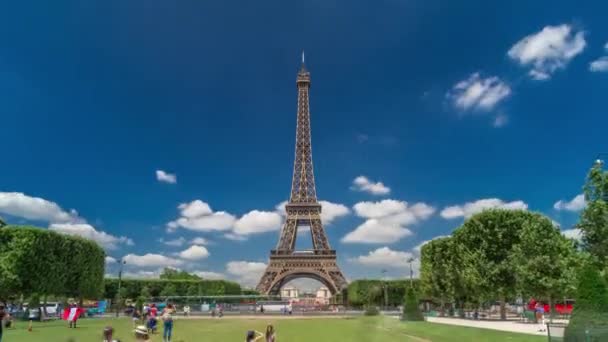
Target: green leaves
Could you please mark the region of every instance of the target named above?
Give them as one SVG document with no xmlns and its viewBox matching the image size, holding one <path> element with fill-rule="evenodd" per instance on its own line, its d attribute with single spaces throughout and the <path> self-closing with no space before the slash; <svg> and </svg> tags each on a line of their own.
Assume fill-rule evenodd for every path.
<svg viewBox="0 0 608 342">
<path fill-rule="evenodd" d="M 599 265 L 606 265 L 608 259 L 608 172 L 603 170 L 603 163 L 596 163 L 589 171 L 586 182 L 584 186 L 584 192 L 587 205 L 581 214 L 580 220 L 578 226 L 582 233 L 582 245 L 584 249 L 588 251 Z"/>
</svg>

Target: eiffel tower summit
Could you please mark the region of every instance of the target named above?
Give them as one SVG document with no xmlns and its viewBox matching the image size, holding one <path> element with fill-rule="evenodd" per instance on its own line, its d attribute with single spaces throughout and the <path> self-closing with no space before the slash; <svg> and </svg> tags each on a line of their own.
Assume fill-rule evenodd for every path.
<svg viewBox="0 0 608 342">
<path fill-rule="evenodd" d="M 311 83 L 310 74 L 305 66 L 303 52 L 301 68 L 298 73 L 296 81 L 298 93 L 296 143 L 291 193 L 290 198 L 285 208 L 287 215 L 276 249 L 271 250 L 269 263 L 256 289 L 261 293 L 275 295 L 279 294 L 281 287 L 293 279 L 302 278 L 311 278 L 323 283 L 334 295 L 346 287 L 347 283 L 337 263 L 336 251 L 331 248 L 323 227 L 320 214 L 322 209 L 317 199 L 313 168 L 309 102 L 309 91 Z M 313 249 L 302 251 L 295 250 L 295 244 L 299 227 L 310 227 Z"/>
</svg>

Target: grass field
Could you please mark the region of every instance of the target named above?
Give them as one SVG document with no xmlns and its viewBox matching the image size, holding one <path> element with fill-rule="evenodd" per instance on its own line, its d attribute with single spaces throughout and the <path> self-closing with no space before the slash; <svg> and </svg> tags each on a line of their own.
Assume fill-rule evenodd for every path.
<svg viewBox="0 0 608 342">
<path fill-rule="evenodd" d="M 268 323 L 273 324 L 277 331 L 277 340 L 281 342 L 334 342 L 338 341 L 367 342 L 450 342 L 487 341 L 498 342 L 502 341 L 517 342 L 546 342 L 546 338 L 535 336 L 422 322 L 412 323 L 404 323 L 390 317 L 366 317 L 356 318 L 274 319 L 268 316 L 268 320 L 235 318 L 184 320 L 175 320 L 173 342 L 210 341 L 214 342 L 243 341 L 247 330 L 255 329 L 262 332 Z M 75 329 L 68 329 L 65 322 L 59 321 L 35 324 L 32 332 L 27 332 L 27 322 L 19 322 L 16 328 L 4 332 L 2 342 L 97 342 L 101 341 L 101 333 L 104 326 L 111 325 L 116 329 L 115 337 L 124 342 L 134 341 L 131 331 L 133 326 L 128 319 L 85 319 L 79 321 L 79 327 Z M 162 341 L 162 328 L 157 335 L 153 335 L 152 341 Z"/>
</svg>

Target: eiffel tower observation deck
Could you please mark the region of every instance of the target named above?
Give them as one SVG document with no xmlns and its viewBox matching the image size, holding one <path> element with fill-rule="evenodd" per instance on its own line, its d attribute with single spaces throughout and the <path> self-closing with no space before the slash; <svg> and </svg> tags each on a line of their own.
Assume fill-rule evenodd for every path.
<svg viewBox="0 0 608 342">
<path fill-rule="evenodd" d="M 342 290 L 347 284 L 345 279 L 337 264 L 336 251 L 331 248 L 321 221 L 321 206 L 317 199 L 312 156 L 312 146 L 309 101 L 309 91 L 311 83 L 310 73 L 305 66 L 304 54 L 302 54 L 302 64 L 296 79 L 298 96 L 297 101 L 297 117 L 295 154 L 290 198 L 285 207 L 287 216 L 276 248 L 270 252 L 270 262 L 257 287 L 258 292 L 269 294 L 278 294 L 282 286 L 295 278 L 310 278 L 315 279 L 322 283 L 334 294 Z M 299 227 L 310 227 L 313 249 L 304 251 L 294 250 Z"/>
</svg>

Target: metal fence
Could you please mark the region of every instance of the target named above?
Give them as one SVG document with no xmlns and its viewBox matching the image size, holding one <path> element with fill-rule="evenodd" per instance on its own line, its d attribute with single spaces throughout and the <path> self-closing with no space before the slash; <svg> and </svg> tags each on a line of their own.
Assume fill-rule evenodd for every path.
<svg viewBox="0 0 608 342">
<path fill-rule="evenodd" d="M 577 328 L 571 327 L 567 328 L 565 324 L 547 324 L 548 340 L 550 342 L 604 342 L 608 341 L 608 327 L 583 327 Z"/>
</svg>

